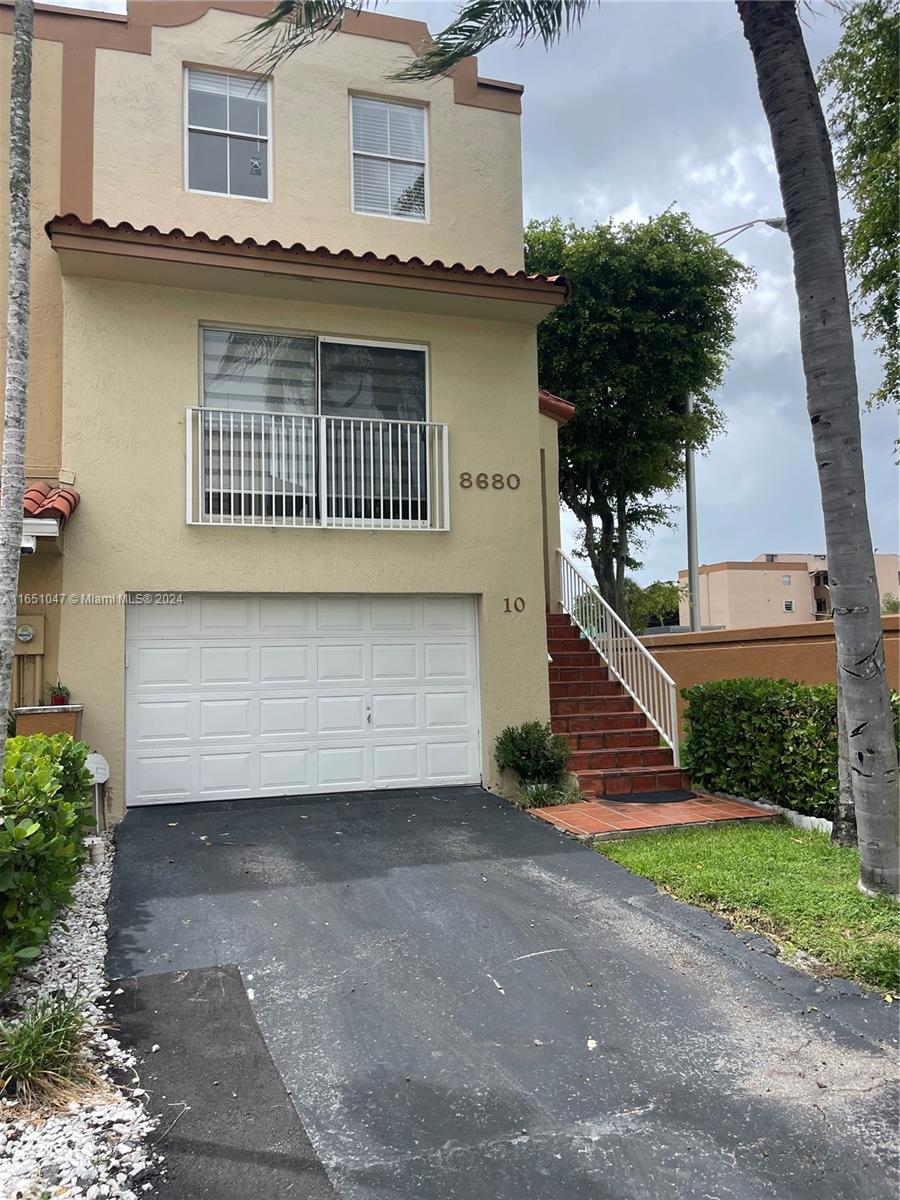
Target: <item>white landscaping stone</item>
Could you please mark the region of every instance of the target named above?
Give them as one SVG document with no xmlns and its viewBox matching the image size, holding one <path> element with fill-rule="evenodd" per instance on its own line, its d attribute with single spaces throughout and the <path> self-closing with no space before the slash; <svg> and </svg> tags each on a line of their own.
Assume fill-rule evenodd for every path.
<svg viewBox="0 0 900 1200">
<path fill-rule="evenodd" d="M 56 1112 L 42 1118 L 24 1117 L 19 1103 L 0 1098 L 0 1196 L 34 1200 L 50 1194 L 54 1200 L 98 1200 L 135 1200 L 140 1177 L 160 1161 L 147 1142 L 158 1121 L 142 1105 L 143 1089 L 113 1085 L 113 1073 L 125 1072 L 136 1085 L 135 1057 L 102 1027 L 110 1020 L 105 1009 L 106 904 L 111 880 L 114 849 L 111 834 L 101 834 L 104 850 L 98 862 L 86 862 L 75 886 L 73 904 L 58 916 L 40 956 L 27 966 L 13 982 L 7 998 L 16 1009 L 54 990 L 81 997 L 89 1031 L 87 1054 L 98 1074 L 109 1082 L 109 1095 L 94 1102 L 69 1104 L 66 1112 Z M 152 1185 L 140 1182 L 141 1194 L 150 1192 Z"/>
</svg>

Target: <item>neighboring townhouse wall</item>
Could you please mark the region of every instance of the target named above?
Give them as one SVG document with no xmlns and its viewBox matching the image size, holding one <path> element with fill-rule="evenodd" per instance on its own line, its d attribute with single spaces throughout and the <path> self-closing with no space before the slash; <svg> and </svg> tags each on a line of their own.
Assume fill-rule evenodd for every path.
<svg viewBox="0 0 900 1200">
<path fill-rule="evenodd" d="M 254 17 L 213 10 L 189 25 L 152 29 L 152 56 L 101 48 L 97 53 L 93 185 L 96 218 L 220 235 L 354 250 L 493 267 L 521 268 L 523 257 L 519 115 L 455 101 L 455 81 L 445 77 L 432 82 L 400 83 L 389 77 L 413 57 L 405 43 L 345 32 L 305 49 L 279 66 L 272 81 L 272 196 L 269 202 L 189 193 L 184 190 L 184 64 L 215 68 L 246 68 L 257 55 L 237 40 L 255 25 Z M 419 102 L 426 108 L 428 221 L 402 220 L 352 213 L 350 207 L 351 164 L 349 94 Z M 347 20 L 347 28 L 382 28 L 393 35 L 414 23 L 368 13 L 362 21 Z M 497 92 L 517 101 L 515 92 Z"/>
<path fill-rule="evenodd" d="M 683 714 L 684 702 L 680 695 L 682 689 L 715 680 L 747 677 L 785 679 L 811 684 L 834 683 L 836 658 L 833 622 L 828 621 L 808 622 L 787 629 L 776 627 L 747 629 L 742 631 L 709 631 L 686 634 L 657 635 L 642 638 L 643 643 L 674 680 L 679 692 L 679 712 Z M 892 689 L 900 689 L 900 616 L 882 617 L 887 678 Z"/>
<path fill-rule="evenodd" d="M 812 614 L 812 593 L 808 569 L 805 562 L 794 561 L 769 564 L 764 562 L 727 562 L 700 567 L 701 625 L 734 629 L 796 625 L 809 622 Z M 679 608 L 681 624 L 689 624 L 687 598 L 682 598 Z M 683 571 L 679 573 L 679 582 L 686 587 L 688 574 Z M 784 601 L 792 601 L 793 611 L 785 611 Z"/>
<path fill-rule="evenodd" d="M 86 484 L 81 505 L 66 534 L 65 587 L 68 592 L 100 594 L 133 591 L 458 593 L 478 596 L 483 773 L 486 784 L 497 785 L 493 741 L 506 724 L 547 717 L 549 710 L 544 609 L 539 415 L 535 398 L 536 354 L 534 328 L 519 324 L 198 292 L 82 278 L 65 279 L 65 390 L 64 455 Z M 442 533 L 195 527 L 185 524 L 185 408 L 198 402 L 198 325 L 203 322 L 425 343 L 429 349 L 431 419 L 448 423 L 450 455 L 450 532 Z M 124 607 L 67 607 L 63 613 L 61 673 L 76 696 L 86 703 L 85 736 L 111 760 L 114 815 L 121 815 L 124 732 Z M 463 471 L 517 473 L 521 482 L 515 491 L 459 487 Z M 506 598 L 525 600 L 525 611 L 506 611 Z"/>
</svg>

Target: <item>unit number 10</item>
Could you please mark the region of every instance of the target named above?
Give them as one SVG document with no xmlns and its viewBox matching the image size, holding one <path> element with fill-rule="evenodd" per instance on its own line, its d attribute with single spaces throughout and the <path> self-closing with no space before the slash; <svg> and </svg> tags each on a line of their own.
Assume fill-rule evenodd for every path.
<svg viewBox="0 0 900 1200">
<path fill-rule="evenodd" d="M 505 612 L 508 613 L 514 612 L 519 613 L 525 611 L 526 603 L 523 597 L 520 596 L 513 598 L 508 597 L 504 598 Z"/>
</svg>

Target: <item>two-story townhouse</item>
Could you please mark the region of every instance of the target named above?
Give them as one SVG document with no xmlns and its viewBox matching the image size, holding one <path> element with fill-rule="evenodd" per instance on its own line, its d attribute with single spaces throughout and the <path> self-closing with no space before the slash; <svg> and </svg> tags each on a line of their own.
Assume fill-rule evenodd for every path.
<svg viewBox="0 0 900 1200">
<path fill-rule="evenodd" d="M 337 35 L 284 63 L 271 79 L 252 74 L 240 39 L 271 5 L 227 0 L 131 0 L 127 17 L 38 7 L 34 48 L 33 304 L 26 533 L 35 552 L 22 559 L 18 701 L 33 700 L 43 680 L 59 678 L 85 707 L 83 736 L 111 762 L 106 805 L 112 820 L 133 804 L 480 782 L 498 785 L 492 744 L 504 725 L 549 715 L 545 609 L 557 599 L 555 553 L 559 541 L 556 434 L 569 406 L 538 392 L 535 327 L 567 295 L 564 281 L 523 272 L 519 86 L 480 78 L 474 59 L 432 84 L 397 83 L 391 77 L 428 35 L 422 24 L 375 13 L 352 15 Z M 0 60 L 8 87 L 11 9 L 0 5 Z"/>
</svg>

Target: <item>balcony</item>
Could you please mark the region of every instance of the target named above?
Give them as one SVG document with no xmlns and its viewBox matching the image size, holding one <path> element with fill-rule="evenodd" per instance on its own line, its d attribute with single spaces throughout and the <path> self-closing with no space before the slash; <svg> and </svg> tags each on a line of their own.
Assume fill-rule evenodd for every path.
<svg viewBox="0 0 900 1200">
<path fill-rule="evenodd" d="M 186 412 L 187 523 L 196 525 L 424 531 L 446 531 L 449 527 L 448 426 L 424 421 L 380 420 L 194 407 Z"/>
</svg>

